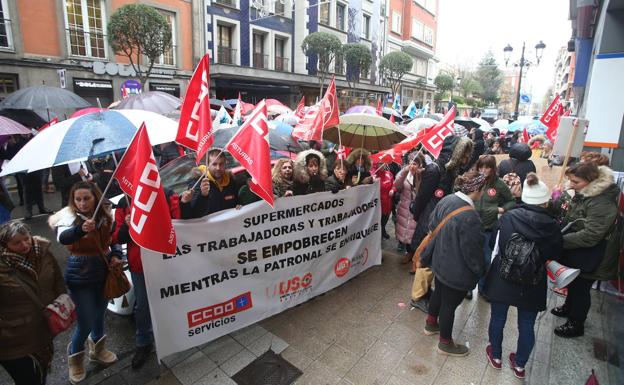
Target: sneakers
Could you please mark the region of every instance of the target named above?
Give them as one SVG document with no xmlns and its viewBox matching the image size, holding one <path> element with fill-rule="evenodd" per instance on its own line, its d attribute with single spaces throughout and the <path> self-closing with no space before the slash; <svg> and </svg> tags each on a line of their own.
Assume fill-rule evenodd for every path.
<svg viewBox="0 0 624 385">
<path fill-rule="evenodd" d="M 515 377 L 519 378 L 520 379 L 524 379 L 525 377 L 525 368 L 516 366 L 515 357 L 516 359 L 516 354 L 514 353 L 510 353 L 509 357 L 509 361 L 513 372 L 514 372 Z"/>
<path fill-rule="evenodd" d="M 566 323 L 554 329 L 554 332 L 557 336 L 565 338 L 572 338 L 582 336 L 584 335 L 584 324 L 580 322 L 573 320 L 569 319 Z"/>
<path fill-rule="evenodd" d="M 424 334 L 430 336 L 430 335 L 439 334 L 440 330 L 439 324 L 435 323 L 436 324 L 427 322 L 425 324 L 424 330 Z"/>
<path fill-rule="evenodd" d="M 425 313 L 428 313 L 428 309 L 429 303 L 427 299 L 422 298 L 418 300 L 417 301 L 413 299 L 410 300 L 410 305 L 413 309 L 414 308 L 418 309 Z"/>
<path fill-rule="evenodd" d="M 438 342 L 438 352 L 445 355 L 461 357 L 469 355 L 469 348 L 466 346 L 461 344 L 457 344 L 452 341 L 449 343 Z"/>
<path fill-rule="evenodd" d="M 492 354 L 492 348 L 491 344 L 488 344 L 486 348 L 486 355 L 491 366 L 495 369 L 500 370 L 502 367 L 502 363 L 501 359 L 494 358 Z"/>
<path fill-rule="evenodd" d="M 569 310 L 565 305 L 561 305 L 563 306 L 556 307 L 551 310 L 551 314 L 552 314 L 558 317 L 567 317 L 569 314 Z"/>
</svg>

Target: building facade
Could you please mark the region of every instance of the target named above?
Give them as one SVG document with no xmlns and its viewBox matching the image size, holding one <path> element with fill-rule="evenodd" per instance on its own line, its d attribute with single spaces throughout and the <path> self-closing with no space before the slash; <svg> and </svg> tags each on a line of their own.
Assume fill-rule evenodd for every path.
<svg viewBox="0 0 624 385">
<path fill-rule="evenodd" d="M 434 106 L 434 95 L 436 88 L 433 82 L 438 73 L 438 59 L 435 54 L 436 50 L 438 0 L 387 0 L 388 25 L 387 42 L 387 53 L 395 51 L 403 51 L 411 56 L 413 60 L 413 66 L 410 72 L 404 76 L 402 84 L 401 103 L 405 108 L 413 99 L 418 107 L 428 104 Z"/>
<path fill-rule="evenodd" d="M 574 93 L 573 88 L 576 59 L 574 52 L 569 52 L 567 47 L 561 47 L 558 53 L 555 65 L 555 74 L 553 88 L 553 97 L 558 94 L 565 106 L 569 106 L 574 103 Z"/>
<path fill-rule="evenodd" d="M 81 96 L 95 106 L 100 105 L 104 107 L 121 98 L 123 82 L 127 80 L 136 80 L 136 76 L 126 57 L 114 54 L 107 40 L 107 23 L 111 14 L 118 8 L 133 1 L 125 0 L 0 0 L 0 77 L 1 81 L 0 98 L 18 89 L 43 84 L 65 88 Z M 148 4 L 153 6 L 163 14 L 172 27 L 172 47 L 156 61 L 151 75 L 144 87 L 148 90 L 159 90 L 179 96 L 183 95 L 194 66 L 192 19 L 192 3 L 187 0 L 151 0 Z"/>
</svg>

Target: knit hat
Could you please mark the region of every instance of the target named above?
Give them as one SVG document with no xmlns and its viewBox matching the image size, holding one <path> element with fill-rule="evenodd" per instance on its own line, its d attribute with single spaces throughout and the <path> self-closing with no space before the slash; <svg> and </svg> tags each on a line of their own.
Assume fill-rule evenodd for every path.
<svg viewBox="0 0 624 385">
<path fill-rule="evenodd" d="M 550 199 L 549 189 L 546 184 L 540 181 L 536 177 L 535 179 L 526 177 L 528 178 L 524 181 L 521 199 L 523 203 L 534 205 L 540 205 L 548 202 Z"/>
</svg>

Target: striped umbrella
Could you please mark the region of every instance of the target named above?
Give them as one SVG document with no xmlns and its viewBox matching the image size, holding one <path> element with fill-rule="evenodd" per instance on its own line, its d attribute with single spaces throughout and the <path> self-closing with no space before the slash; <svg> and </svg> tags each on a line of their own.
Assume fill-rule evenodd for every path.
<svg viewBox="0 0 624 385">
<path fill-rule="evenodd" d="M 17 122 L 4 116 L 0 116 L 0 136 L 19 134 L 31 134 L 32 132 L 28 128 Z"/>
<path fill-rule="evenodd" d="M 341 143 L 344 147 L 359 148 L 364 148 L 371 151 L 389 149 L 395 144 L 400 142 L 407 137 L 406 133 L 388 120 L 377 115 L 362 113 L 354 113 L 342 115 L 338 126 L 327 129 L 323 133 L 323 138 L 334 143 Z"/>
</svg>

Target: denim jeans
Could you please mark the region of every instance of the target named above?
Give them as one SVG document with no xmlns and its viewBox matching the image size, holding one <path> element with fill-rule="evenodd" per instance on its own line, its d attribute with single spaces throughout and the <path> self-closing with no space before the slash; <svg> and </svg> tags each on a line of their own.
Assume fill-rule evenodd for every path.
<svg viewBox="0 0 624 385">
<path fill-rule="evenodd" d="M 152 344 L 154 339 L 147 295 L 144 274 L 131 272 L 131 275 L 135 298 L 134 313 L 136 332 L 136 347 L 142 347 Z"/>
<path fill-rule="evenodd" d="M 518 318 L 517 320 L 519 333 L 517 344 L 516 357 L 516 365 L 519 367 L 525 367 L 535 343 L 534 325 L 538 312 L 525 310 L 517 308 Z M 502 353 L 503 330 L 506 322 L 509 305 L 507 304 L 491 301 L 491 314 L 489 326 L 489 341 L 492 347 L 492 354 L 494 358 L 501 359 Z"/>
<path fill-rule="evenodd" d="M 489 270 L 491 263 L 491 258 L 492 250 L 489 245 L 491 237 L 497 235 L 492 233 L 492 231 L 488 230 L 484 232 L 484 244 L 483 249 L 485 264 L 486 268 L 484 276 L 479 280 L 478 285 L 478 289 L 479 293 L 483 293 L 485 283 L 485 279 Z"/>
<path fill-rule="evenodd" d="M 93 283 L 87 283 L 80 285 L 72 285 L 69 287 L 70 291 L 70 295 L 76 306 L 77 320 L 77 324 L 71 340 L 70 354 L 74 354 L 83 351 L 86 340 L 90 334 L 92 341 L 97 342 L 104 334 L 104 318 L 107 307 L 108 301 L 102 294 L 103 288 L 103 282 L 95 282 Z"/>
</svg>

